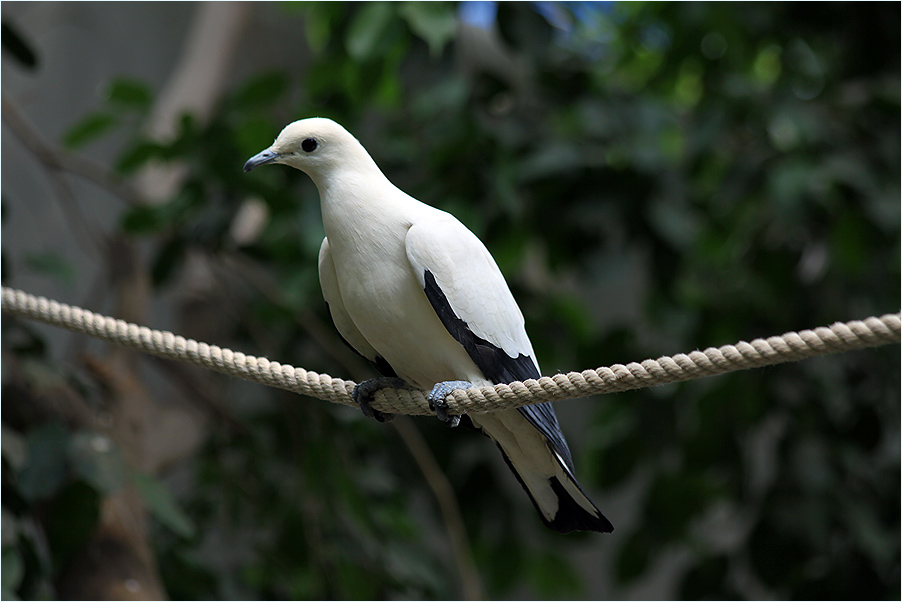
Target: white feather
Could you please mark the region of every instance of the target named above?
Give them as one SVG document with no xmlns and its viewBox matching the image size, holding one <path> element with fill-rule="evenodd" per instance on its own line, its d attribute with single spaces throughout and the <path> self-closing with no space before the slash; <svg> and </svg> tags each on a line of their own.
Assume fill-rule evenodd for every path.
<svg viewBox="0 0 902 602">
<path fill-rule="evenodd" d="M 347 312 L 341 297 L 336 270 L 331 255 L 328 238 L 324 238 L 320 249 L 318 262 L 319 278 L 324 299 L 328 306 L 334 325 L 343 338 L 359 353 L 371 362 L 375 362 L 378 355 L 376 351 L 362 335 Z"/>
</svg>

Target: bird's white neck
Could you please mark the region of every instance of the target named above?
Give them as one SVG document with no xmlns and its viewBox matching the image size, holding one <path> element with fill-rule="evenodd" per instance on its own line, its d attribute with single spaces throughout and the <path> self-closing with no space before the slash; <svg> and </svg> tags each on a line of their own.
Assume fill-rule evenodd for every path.
<svg viewBox="0 0 902 602">
<path fill-rule="evenodd" d="M 422 204 L 395 187 L 368 155 L 357 161 L 342 165 L 341 169 L 321 173 L 313 178 L 320 194 L 322 214 L 325 231 L 330 240 L 348 239 L 368 235 L 381 237 L 389 234 L 383 229 L 389 225 L 407 230 L 402 224 L 410 222 Z M 402 235 L 401 230 L 396 235 Z"/>
</svg>

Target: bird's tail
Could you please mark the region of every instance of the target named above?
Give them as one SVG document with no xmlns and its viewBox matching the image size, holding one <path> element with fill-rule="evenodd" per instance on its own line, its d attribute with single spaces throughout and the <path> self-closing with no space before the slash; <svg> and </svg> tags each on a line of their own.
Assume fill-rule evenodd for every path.
<svg viewBox="0 0 902 602">
<path fill-rule="evenodd" d="M 583 491 L 573 475 L 569 452 L 557 426 L 556 418 L 548 405 L 544 413 L 550 412 L 553 424 L 536 425 L 535 416 L 518 410 L 512 410 L 490 414 L 470 415 L 471 421 L 485 434 L 495 441 L 509 466 L 528 495 L 546 526 L 559 532 L 583 531 L 612 532 L 614 527 Z"/>
</svg>

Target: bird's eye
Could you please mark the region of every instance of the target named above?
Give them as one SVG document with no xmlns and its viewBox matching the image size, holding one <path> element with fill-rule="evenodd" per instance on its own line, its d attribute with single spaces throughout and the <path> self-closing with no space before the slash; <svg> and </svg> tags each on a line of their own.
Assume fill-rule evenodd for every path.
<svg viewBox="0 0 902 602">
<path fill-rule="evenodd" d="M 313 151 L 317 148 L 318 144 L 316 140 L 312 138 L 308 138 L 303 140 L 301 144 L 302 151 L 309 153 Z"/>
</svg>

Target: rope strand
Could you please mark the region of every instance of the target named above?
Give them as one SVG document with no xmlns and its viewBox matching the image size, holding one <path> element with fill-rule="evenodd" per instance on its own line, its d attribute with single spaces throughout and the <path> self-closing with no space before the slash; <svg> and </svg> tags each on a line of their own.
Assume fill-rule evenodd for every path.
<svg viewBox="0 0 902 602">
<path fill-rule="evenodd" d="M 900 342 L 901 316 L 897 313 L 776 336 L 635 363 L 621 364 L 520 382 L 454 391 L 447 399 L 450 414 L 483 413 L 533 404 L 643 388 L 858 349 Z M 222 373 L 331 402 L 356 407 L 350 395 L 356 383 L 185 338 L 169 332 L 154 330 L 9 288 L 2 287 L 2 312 L 40 321 L 162 357 L 205 367 Z M 431 415 L 424 392 L 388 389 L 376 393 L 373 408 L 383 412 L 413 415 Z"/>
</svg>

